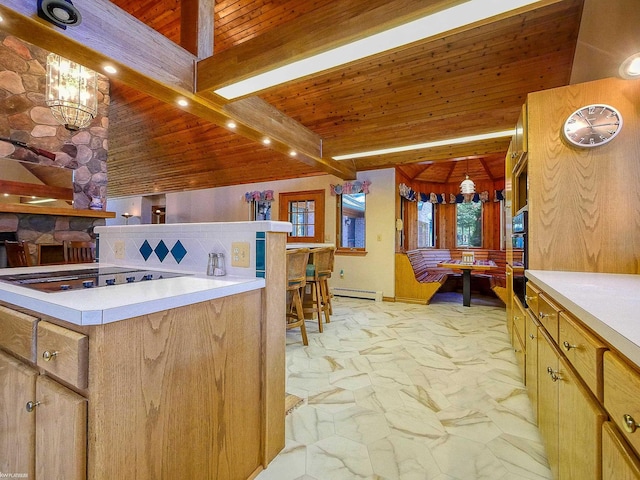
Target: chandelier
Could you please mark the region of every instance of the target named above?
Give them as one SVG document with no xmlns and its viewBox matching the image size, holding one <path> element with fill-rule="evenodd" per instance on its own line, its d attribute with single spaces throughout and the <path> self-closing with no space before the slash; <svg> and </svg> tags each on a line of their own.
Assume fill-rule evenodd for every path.
<svg viewBox="0 0 640 480">
<path fill-rule="evenodd" d="M 89 125 L 97 113 L 97 76 L 96 72 L 54 53 L 50 53 L 47 58 L 46 81 L 46 93 L 45 102 L 50 108 L 54 117 L 70 131 L 76 131 Z"/>
</svg>

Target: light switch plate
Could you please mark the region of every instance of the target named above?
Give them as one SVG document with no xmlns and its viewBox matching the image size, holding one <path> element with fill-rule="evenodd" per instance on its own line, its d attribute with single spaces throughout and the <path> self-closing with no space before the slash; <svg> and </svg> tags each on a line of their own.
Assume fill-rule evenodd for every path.
<svg viewBox="0 0 640 480">
<path fill-rule="evenodd" d="M 231 247 L 231 264 L 232 266 L 248 268 L 250 265 L 250 247 L 249 242 L 232 242 Z"/>
</svg>

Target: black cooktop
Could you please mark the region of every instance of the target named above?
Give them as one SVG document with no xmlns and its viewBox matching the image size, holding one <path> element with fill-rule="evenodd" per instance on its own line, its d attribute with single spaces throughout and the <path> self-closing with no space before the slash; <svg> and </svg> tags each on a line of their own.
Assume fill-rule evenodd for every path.
<svg viewBox="0 0 640 480">
<path fill-rule="evenodd" d="M 49 272 L 8 275 L 0 276 L 0 281 L 45 292 L 56 292 L 101 287 L 167 278 L 172 278 L 184 276 L 189 274 L 155 270 L 120 267 L 100 267 L 94 268 Z"/>
</svg>

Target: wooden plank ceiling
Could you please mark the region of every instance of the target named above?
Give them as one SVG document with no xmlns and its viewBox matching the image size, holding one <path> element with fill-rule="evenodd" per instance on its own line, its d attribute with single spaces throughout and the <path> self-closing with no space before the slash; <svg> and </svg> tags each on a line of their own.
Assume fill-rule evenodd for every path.
<svg viewBox="0 0 640 480">
<path fill-rule="evenodd" d="M 323 139 L 323 157 L 439 140 L 513 128 L 527 93 L 568 84 L 584 0 L 565 0 L 462 32 L 363 60 L 344 67 L 262 91 L 258 97 Z M 316 165 L 300 161 L 145 94 L 111 77 L 109 160 L 109 195 L 114 197 L 222 186 L 323 174 Z M 433 183 L 460 182 L 466 170 L 475 181 L 504 179 L 504 157 L 510 140 L 503 139 L 345 161 L 359 171 L 397 166 L 408 178 Z M 223 0 L 214 2 L 214 56 L 247 41 L 259 42 L 260 35 L 305 19 L 328 8 L 335 0 Z M 175 42 L 180 43 L 180 0 L 111 0 L 114 4 Z"/>
</svg>

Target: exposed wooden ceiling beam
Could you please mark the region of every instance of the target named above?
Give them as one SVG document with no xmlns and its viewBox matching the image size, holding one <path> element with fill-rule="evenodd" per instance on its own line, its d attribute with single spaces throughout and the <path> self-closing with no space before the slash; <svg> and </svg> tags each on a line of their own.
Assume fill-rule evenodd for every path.
<svg viewBox="0 0 640 480">
<path fill-rule="evenodd" d="M 215 0 L 181 0 L 180 5 L 180 42 L 181 46 L 193 54 L 199 59 L 207 58 L 213 55 L 214 47 L 214 14 Z"/>
<path fill-rule="evenodd" d="M 1 0 L 0 13 L 3 18 L 2 29 L 7 32 L 42 48 L 62 55 L 100 72 L 106 63 L 112 63 L 118 70 L 118 79 L 124 83 L 159 100 L 172 104 L 181 96 L 190 102 L 183 110 L 223 127 L 230 118 L 234 118 L 243 125 L 234 132 L 258 142 L 265 136 L 273 138 L 271 148 L 287 155 L 291 148 L 307 153 L 296 159 L 315 165 L 321 171 L 335 175 L 346 180 L 355 178 L 355 171 L 352 166 L 312 155 L 306 145 L 299 145 L 294 137 L 288 145 L 282 142 L 281 136 L 269 129 L 269 122 L 265 120 L 260 124 L 265 130 L 258 131 L 253 127 L 259 125 L 253 121 L 246 121 L 240 116 L 232 116 L 211 96 L 194 94 L 194 72 L 196 57 L 128 14 L 107 0 L 76 0 L 75 5 L 84 17 L 80 25 L 62 30 L 37 17 L 35 2 L 28 3 L 23 0 Z"/>
<path fill-rule="evenodd" d="M 427 2 L 423 0 L 351 0 L 346 7 L 343 2 L 337 2 L 323 9 L 312 11 L 298 19 L 208 58 L 199 61 L 197 71 L 197 92 L 211 91 L 308 57 L 355 41 L 462 3 L 467 0 L 434 0 Z M 461 27 L 455 30 L 433 36 L 432 40 L 463 31 L 547 5 L 558 2 L 562 0 L 544 0 L 492 18 Z"/>
</svg>

